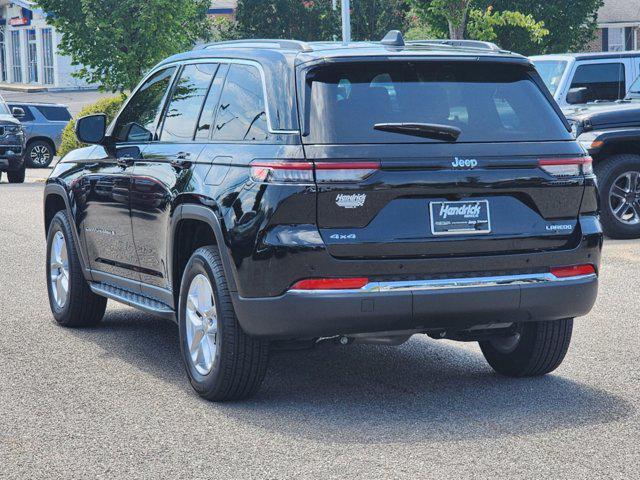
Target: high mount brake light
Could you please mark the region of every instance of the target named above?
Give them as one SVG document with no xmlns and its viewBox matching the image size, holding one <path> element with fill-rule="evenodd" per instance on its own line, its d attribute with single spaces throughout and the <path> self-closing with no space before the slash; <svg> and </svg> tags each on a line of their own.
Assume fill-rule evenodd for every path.
<svg viewBox="0 0 640 480">
<path fill-rule="evenodd" d="M 319 183 L 337 183 L 362 181 L 380 168 L 380 163 L 376 161 L 354 161 L 318 162 L 314 163 L 303 161 L 269 160 L 256 160 L 251 163 L 251 176 L 254 181 L 268 183 L 285 183 L 312 184 L 314 180 L 314 168 L 315 170 L 315 180 Z"/>
<path fill-rule="evenodd" d="M 592 160 L 591 156 L 582 156 L 584 157 L 558 158 L 542 158 L 538 160 L 539 166 L 549 174 L 560 177 L 567 176 L 590 175 L 593 173 Z"/>
<path fill-rule="evenodd" d="M 368 278 L 362 277 L 350 277 L 348 278 L 323 278 L 307 279 L 296 282 L 291 288 L 291 290 L 334 290 L 355 289 L 359 289 L 365 286 L 369 282 Z"/>
<path fill-rule="evenodd" d="M 596 273 L 593 265 L 589 264 L 580 265 L 557 267 L 553 267 L 549 270 L 551 274 L 558 278 L 562 278 L 575 277 L 594 274 Z"/>
</svg>

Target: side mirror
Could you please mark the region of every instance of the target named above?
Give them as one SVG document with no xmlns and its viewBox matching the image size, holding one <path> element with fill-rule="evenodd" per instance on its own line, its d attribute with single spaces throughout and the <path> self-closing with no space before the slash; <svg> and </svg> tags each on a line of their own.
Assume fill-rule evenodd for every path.
<svg viewBox="0 0 640 480">
<path fill-rule="evenodd" d="M 23 118 L 27 115 L 26 114 L 23 108 L 19 107 L 13 107 L 11 111 L 12 115 L 16 118 L 19 119 Z"/>
<path fill-rule="evenodd" d="M 81 143 L 94 144 L 100 144 L 104 141 L 106 132 L 107 122 L 105 114 L 95 114 L 82 117 L 76 120 L 75 129 L 76 137 Z"/>
<path fill-rule="evenodd" d="M 586 103 L 587 99 L 587 87 L 580 87 L 578 88 L 571 88 L 568 92 L 566 98 L 567 103 L 572 104 L 581 104 Z"/>
</svg>

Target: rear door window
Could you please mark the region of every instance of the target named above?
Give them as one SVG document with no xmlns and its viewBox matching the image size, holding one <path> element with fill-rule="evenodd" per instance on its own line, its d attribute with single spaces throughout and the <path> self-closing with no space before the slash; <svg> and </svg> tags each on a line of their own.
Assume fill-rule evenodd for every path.
<svg viewBox="0 0 640 480">
<path fill-rule="evenodd" d="M 258 69 L 254 66 L 241 64 L 232 64 L 227 75 L 216 114 L 213 138 L 219 141 L 263 141 L 269 139 L 265 103 L 262 80 Z"/>
<path fill-rule="evenodd" d="M 456 142 L 509 142 L 570 140 L 570 135 L 560 117 L 527 70 L 521 66 L 495 63 L 448 62 L 426 61 L 421 62 L 390 61 L 386 62 L 355 62 L 342 65 L 322 66 L 308 73 L 305 95 L 305 142 L 321 144 L 366 143 L 419 143 L 444 141 L 374 129 L 375 124 L 396 123 L 419 123 L 452 126 L 462 130 Z"/>
<path fill-rule="evenodd" d="M 625 70 L 624 64 L 619 62 L 613 63 L 606 63 L 579 65 L 576 69 L 570 88 L 586 88 L 586 101 L 605 100 L 615 100 L 624 98 L 626 93 Z"/>
<path fill-rule="evenodd" d="M 50 121 L 68 121 L 72 118 L 69 112 L 66 108 L 57 106 L 38 106 L 36 107 L 45 118 Z"/>
<path fill-rule="evenodd" d="M 185 66 L 173 89 L 172 95 L 166 110 L 160 141 L 171 142 L 180 142 L 189 141 L 193 139 L 204 101 L 218 68 L 217 64 L 199 63 Z"/>
</svg>

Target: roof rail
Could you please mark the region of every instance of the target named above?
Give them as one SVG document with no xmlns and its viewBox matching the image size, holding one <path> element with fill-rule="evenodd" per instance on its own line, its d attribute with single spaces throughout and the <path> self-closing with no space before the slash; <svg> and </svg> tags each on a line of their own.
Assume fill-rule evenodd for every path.
<svg viewBox="0 0 640 480">
<path fill-rule="evenodd" d="M 453 47 L 464 47 L 496 51 L 501 51 L 502 49 L 494 43 L 485 41 L 458 39 L 460 40 L 448 39 L 428 39 L 426 40 L 418 40 L 406 42 L 411 45 L 445 45 Z"/>
<path fill-rule="evenodd" d="M 235 40 L 210 43 L 196 46 L 194 50 L 221 48 L 230 48 L 234 47 L 239 48 L 254 48 L 273 49 L 292 50 L 308 52 L 313 50 L 311 46 L 305 42 L 296 40 L 276 39 L 245 39 L 241 40 Z"/>
</svg>

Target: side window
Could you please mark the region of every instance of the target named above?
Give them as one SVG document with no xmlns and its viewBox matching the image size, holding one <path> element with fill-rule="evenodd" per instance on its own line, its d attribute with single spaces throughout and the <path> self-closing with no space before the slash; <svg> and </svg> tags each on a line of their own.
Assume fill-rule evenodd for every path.
<svg viewBox="0 0 640 480">
<path fill-rule="evenodd" d="M 231 64 L 221 96 L 215 121 L 214 140 L 243 141 L 258 141 L 268 139 L 268 133 L 265 104 L 262 81 L 258 69 L 250 65 Z"/>
<path fill-rule="evenodd" d="M 199 119 L 195 137 L 196 139 L 203 140 L 209 139 L 215 114 L 215 110 L 219 99 L 222 88 L 229 67 L 226 63 L 219 66 L 219 67 L 213 82 L 210 87 Z"/>
<path fill-rule="evenodd" d="M 51 106 L 39 106 L 36 107 L 47 120 L 52 121 L 68 121 L 71 119 L 71 115 L 67 109 L 63 107 Z"/>
<path fill-rule="evenodd" d="M 199 64 L 186 65 L 173 89 L 172 95 L 166 111 L 160 141 L 173 142 L 189 141 L 193 139 L 202 106 L 217 69 L 218 64 Z"/>
<path fill-rule="evenodd" d="M 34 121 L 34 118 L 35 119 L 31 110 L 28 106 L 20 104 L 8 104 L 10 112 L 14 107 L 18 107 L 23 109 L 25 113 L 25 116 L 21 119 L 21 122 L 27 122 Z"/>
<path fill-rule="evenodd" d="M 623 63 L 604 63 L 600 64 L 578 65 L 570 88 L 579 88 L 583 87 L 587 88 L 586 95 L 586 101 L 603 100 L 615 100 L 623 98 L 626 94 L 625 73 L 625 68 Z"/>
<path fill-rule="evenodd" d="M 175 66 L 158 72 L 148 79 L 129 101 L 119 116 L 114 127 L 114 135 L 117 142 L 144 142 L 152 140 L 157 119 L 161 109 L 164 96 L 171 82 Z"/>
</svg>

